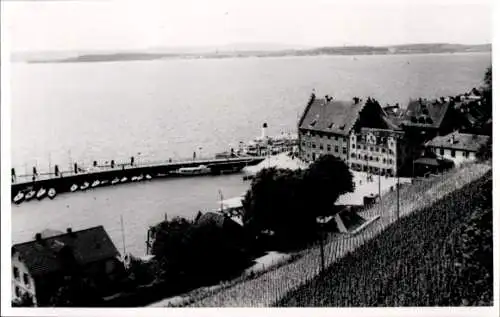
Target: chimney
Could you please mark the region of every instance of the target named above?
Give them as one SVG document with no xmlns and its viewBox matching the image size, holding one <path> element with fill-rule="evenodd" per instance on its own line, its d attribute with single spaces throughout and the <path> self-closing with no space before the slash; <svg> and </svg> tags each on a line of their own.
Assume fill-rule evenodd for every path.
<svg viewBox="0 0 500 317">
<path fill-rule="evenodd" d="M 36 233 L 35 237 L 36 241 L 40 242 L 42 239 L 41 233 Z"/>
<path fill-rule="evenodd" d="M 74 234 L 72 230 L 72 228 L 68 227 L 70 228 L 67 228 L 66 232 L 67 230 L 67 234 L 71 235 L 75 235 Z"/>
<path fill-rule="evenodd" d="M 450 139 L 450 144 L 454 144 L 455 142 L 455 136 L 453 133 Z"/>
<path fill-rule="evenodd" d="M 261 138 L 263 139 L 267 138 L 267 128 L 268 126 L 266 122 L 264 124 L 263 122 L 261 133 Z"/>
</svg>

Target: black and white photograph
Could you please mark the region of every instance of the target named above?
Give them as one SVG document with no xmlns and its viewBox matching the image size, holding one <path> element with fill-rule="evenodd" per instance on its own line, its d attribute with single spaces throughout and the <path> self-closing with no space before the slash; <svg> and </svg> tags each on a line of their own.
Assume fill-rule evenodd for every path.
<svg viewBox="0 0 500 317">
<path fill-rule="evenodd" d="M 498 316 L 498 215 L 493 216 L 493 111 L 493 1 L 487 0 L 337 0 L 56 0 L 5 0 L 1 2 L 2 38 L 2 243 L 2 315 L 11 316 L 109 316 L 132 312 L 158 315 L 205 312 L 194 308 L 240 308 L 239 312 L 253 313 L 249 308 L 273 308 L 287 315 L 303 315 L 280 308 L 321 308 L 325 316 L 364 314 L 392 315 Z"/>
</svg>

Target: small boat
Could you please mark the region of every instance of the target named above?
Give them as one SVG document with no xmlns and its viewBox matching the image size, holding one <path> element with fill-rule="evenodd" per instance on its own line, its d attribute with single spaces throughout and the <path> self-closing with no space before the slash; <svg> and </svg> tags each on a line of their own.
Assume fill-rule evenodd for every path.
<svg viewBox="0 0 500 317">
<path fill-rule="evenodd" d="M 25 198 L 26 201 L 28 201 L 35 197 L 36 193 L 36 191 L 32 190 L 30 190 L 30 191 L 26 193 Z"/>
<path fill-rule="evenodd" d="M 49 189 L 47 194 L 50 199 L 54 199 L 57 194 L 56 190 L 53 188 L 51 188 Z"/>
<path fill-rule="evenodd" d="M 119 182 L 120 180 L 118 178 L 114 178 L 111 182 L 112 186 L 113 185 Z"/>
<path fill-rule="evenodd" d="M 71 193 L 72 192 L 76 192 L 74 191 L 78 190 L 78 185 L 77 184 L 73 184 L 70 188 Z"/>
<path fill-rule="evenodd" d="M 103 180 L 103 182 L 102 180 L 100 184 L 102 185 L 105 185 L 109 183 L 109 180 Z"/>
<path fill-rule="evenodd" d="M 151 180 L 152 178 L 153 177 L 148 174 L 146 174 L 145 177 L 147 180 Z"/>
<path fill-rule="evenodd" d="M 88 182 L 84 182 L 80 187 L 81 190 L 84 190 L 88 188 L 89 187 L 89 183 Z"/>
<path fill-rule="evenodd" d="M 41 188 L 40 188 L 36 195 L 36 198 L 39 200 L 43 199 L 47 193 L 47 192 L 43 187 Z"/>
<path fill-rule="evenodd" d="M 23 192 L 18 192 L 14 198 L 13 197 L 13 201 L 15 204 L 19 204 L 24 200 L 25 196 Z"/>
<path fill-rule="evenodd" d="M 209 168 L 205 165 L 200 165 L 196 167 L 190 167 L 182 168 L 178 169 L 177 173 L 180 175 L 188 175 L 186 176 L 195 175 L 205 175 L 211 173 L 211 169 Z"/>
<path fill-rule="evenodd" d="M 138 178 L 137 176 L 133 176 L 131 179 L 131 181 L 135 182 L 136 180 L 137 182 Z"/>
<path fill-rule="evenodd" d="M 137 177 L 137 181 L 142 181 L 144 177 L 142 174 Z"/>
<path fill-rule="evenodd" d="M 126 182 L 128 179 L 127 177 L 123 177 L 120 181 L 122 183 Z"/>
<path fill-rule="evenodd" d="M 100 181 L 99 180 L 95 180 L 91 185 L 91 187 L 94 187 L 92 188 L 99 186 L 100 185 Z"/>
</svg>

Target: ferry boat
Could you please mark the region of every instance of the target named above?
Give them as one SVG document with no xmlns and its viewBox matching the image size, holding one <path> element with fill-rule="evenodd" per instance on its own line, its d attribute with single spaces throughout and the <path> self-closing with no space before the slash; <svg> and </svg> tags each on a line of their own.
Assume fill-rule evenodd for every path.
<svg viewBox="0 0 500 317">
<path fill-rule="evenodd" d="M 281 135 L 275 136 L 267 136 L 267 123 L 263 123 L 261 135 L 246 143 L 242 142 L 239 143 L 239 147 L 237 153 L 241 155 L 256 156 L 260 156 L 275 155 L 280 153 L 292 151 L 294 146 L 298 145 L 298 137 L 296 134 L 286 133 L 281 132 Z"/>
<path fill-rule="evenodd" d="M 13 199 L 13 201 L 15 204 L 19 204 L 23 201 L 25 197 L 24 193 L 20 191 L 16 195 Z"/>
<path fill-rule="evenodd" d="M 177 170 L 177 174 L 182 175 L 190 176 L 193 175 L 203 175 L 210 174 L 212 170 L 205 165 L 200 165 L 196 167 L 191 167 L 181 168 Z"/>
<path fill-rule="evenodd" d="M 57 193 L 55 189 L 53 188 L 51 188 L 49 189 L 47 194 L 50 199 L 54 199 L 56 197 Z"/>
<path fill-rule="evenodd" d="M 36 191 L 31 189 L 32 190 L 29 190 L 26 194 L 24 198 L 26 202 L 27 201 L 28 201 L 34 198 L 36 194 Z"/>
<path fill-rule="evenodd" d="M 78 188 L 79 188 L 77 184 L 73 184 L 70 188 L 70 192 L 74 192 L 78 190 Z"/>
<path fill-rule="evenodd" d="M 36 195 L 36 198 L 39 200 L 43 199 L 47 193 L 46 189 L 44 189 L 43 187 L 39 189 Z"/>
<path fill-rule="evenodd" d="M 80 187 L 81 190 L 84 190 L 88 188 L 89 187 L 89 183 L 88 182 L 84 182 Z"/>
</svg>

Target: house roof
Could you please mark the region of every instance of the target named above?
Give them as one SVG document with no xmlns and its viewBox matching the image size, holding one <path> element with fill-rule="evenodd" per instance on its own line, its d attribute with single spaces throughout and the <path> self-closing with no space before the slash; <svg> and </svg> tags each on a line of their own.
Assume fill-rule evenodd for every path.
<svg viewBox="0 0 500 317">
<path fill-rule="evenodd" d="M 443 136 L 438 136 L 431 140 L 426 143 L 426 146 L 434 147 L 447 148 L 459 150 L 465 150 L 469 151 L 474 152 L 478 151 L 480 147 L 488 142 L 490 136 L 471 134 L 462 133 L 456 132 Z"/>
<path fill-rule="evenodd" d="M 18 252 L 22 260 L 28 268 L 31 275 L 38 276 L 63 270 L 64 266 L 60 251 L 64 249 L 71 251 L 77 264 L 82 265 L 86 265 L 95 262 L 119 256 L 119 253 L 112 241 L 102 226 L 98 226 L 82 230 L 66 233 L 46 238 L 13 245 L 13 251 Z"/>
<path fill-rule="evenodd" d="M 365 107 L 365 102 L 361 101 L 356 103 L 353 101 L 339 101 L 331 99 L 321 98 L 313 98 L 306 108 L 299 124 L 299 128 L 303 129 L 327 132 L 344 135 L 348 135 L 359 117 L 361 110 Z"/>
<path fill-rule="evenodd" d="M 440 128 L 444 118 L 450 106 L 450 102 L 432 101 L 418 99 L 420 100 L 411 100 L 409 104 L 405 113 L 405 117 L 404 124 L 408 126 L 412 126 L 434 128 Z M 412 118 L 415 122 L 412 122 Z"/>
<path fill-rule="evenodd" d="M 218 213 L 210 212 L 206 212 L 196 221 L 196 225 L 201 226 L 211 224 L 215 224 L 217 227 L 222 228 L 227 225 L 232 226 L 237 225 L 240 223 L 238 222 L 233 220 L 233 219 Z"/>
</svg>

